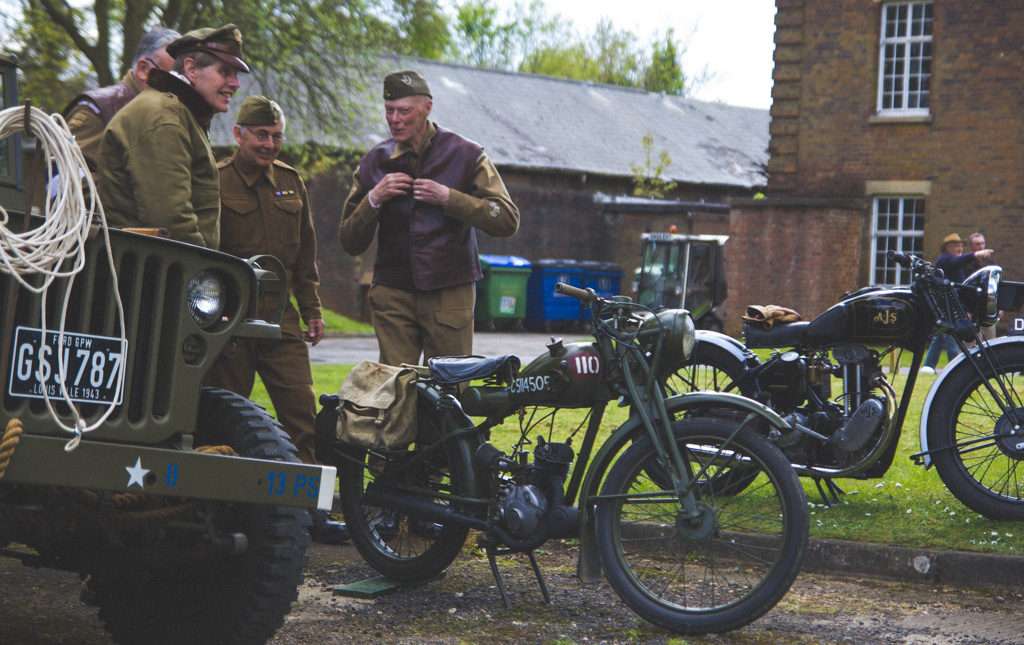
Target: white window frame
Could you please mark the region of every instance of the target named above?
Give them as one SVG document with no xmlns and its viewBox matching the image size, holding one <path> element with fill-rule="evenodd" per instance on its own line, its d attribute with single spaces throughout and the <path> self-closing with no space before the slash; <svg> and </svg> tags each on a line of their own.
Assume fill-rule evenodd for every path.
<svg viewBox="0 0 1024 645">
<path fill-rule="evenodd" d="M 905 231 L 903 227 L 906 201 L 910 200 L 925 202 L 925 195 L 874 195 L 872 199 L 871 222 L 871 239 L 869 285 L 885 284 L 876 282 L 877 268 L 878 240 L 880 236 L 878 227 L 879 205 L 879 200 L 883 199 L 890 200 L 899 199 L 899 208 L 897 216 L 897 230 L 881 233 L 881 237 L 895 237 L 897 241 L 897 252 L 904 252 L 903 245 L 903 240 L 909 238 L 924 238 L 924 229 Z M 896 264 L 896 278 L 894 284 L 887 284 L 884 286 L 905 286 L 910 284 L 911 273 L 909 269 Z M 922 214 L 922 218 L 926 215 Z"/>
<path fill-rule="evenodd" d="M 934 43 L 932 34 L 914 36 L 910 35 L 914 8 L 933 4 L 931 0 L 915 1 L 885 2 L 881 7 L 876 107 L 876 114 L 883 116 L 930 116 L 931 94 L 929 81 L 928 107 L 909 108 L 910 90 L 911 48 L 912 44 Z M 903 66 L 901 95 L 903 108 L 883 107 L 886 59 L 885 52 L 888 45 L 903 45 L 904 49 L 902 60 Z M 907 9 L 907 18 L 905 24 L 905 33 L 890 38 L 886 38 L 886 19 L 889 8 L 904 5 Z M 927 76 L 930 82 L 933 73 L 929 72 Z M 934 9 L 932 13 L 934 24 Z"/>
</svg>

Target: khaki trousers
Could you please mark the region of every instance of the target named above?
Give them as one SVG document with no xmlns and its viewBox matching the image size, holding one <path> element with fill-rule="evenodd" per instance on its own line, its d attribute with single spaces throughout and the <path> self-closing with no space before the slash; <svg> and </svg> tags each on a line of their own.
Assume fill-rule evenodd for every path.
<svg viewBox="0 0 1024 645">
<path fill-rule="evenodd" d="M 427 292 L 399 289 L 377 284 L 371 287 L 368 296 L 372 321 L 380 348 L 380 362 L 391 365 L 420 364 L 420 355 L 424 365 L 430 357 L 452 355 L 467 355 L 472 353 L 473 321 L 475 298 L 475 285 L 471 283 Z"/>
<path fill-rule="evenodd" d="M 307 345 L 303 340 L 285 332 L 280 341 L 257 341 L 249 339 L 236 339 L 227 346 L 203 381 L 208 386 L 224 388 L 246 397 L 250 396 L 254 385 L 255 373 L 259 374 L 275 407 L 278 419 L 297 448 L 299 457 L 304 463 L 315 464 L 315 399 Z"/>
</svg>

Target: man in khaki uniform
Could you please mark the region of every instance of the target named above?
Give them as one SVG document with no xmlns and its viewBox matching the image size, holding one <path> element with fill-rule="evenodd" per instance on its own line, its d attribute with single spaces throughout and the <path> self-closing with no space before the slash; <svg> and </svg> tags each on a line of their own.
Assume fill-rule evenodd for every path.
<svg viewBox="0 0 1024 645">
<path fill-rule="evenodd" d="M 389 364 L 416 363 L 440 355 L 463 355 L 472 353 L 474 283 L 482 277 L 477 248 L 476 228 L 496 237 L 512 236 L 518 228 L 520 216 L 498 173 L 481 146 L 429 121 L 433 100 L 426 80 L 414 70 L 389 74 L 384 80 L 385 117 L 392 137 L 374 147 L 362 158 L 341 216 L 339 238 L 344 250 L 353 255 L 363 253 L 377 234 L 378 240 L 373 282 L 368 295 L 372 319 L 380 348 L 380 361 Z"/>
<path fill-rule="evenodd" d="M 220 200 L 218 172 L 207 134 L 213 115 L 228 110 L 230 99 L 239 87 L 238 73 L 250 70 L 241 57 L 242 37 L 233 24 L 218 29 L 206 28 L 190 32 L 169 44 L 166 51 L 176 59 L 172 72 L 153 69 L 149 76 L 149 87 L 115 115 L 105 131 L 101 143 L 98 175 L 99 191 L 110 224 L 119 227 L 152 227 L 166 229 L 171 238 L 215 249 L 219 247 L 220 228 L 219 223 Z"/>
<path fill-rule="evenodd" d="M 147 87 L 150 72 L 155 69 L 169 71 L 173 68 L 174 60 L 166 51 L 166 45 L 181 37 L 178 32 L 162 27 L 155 27 L 142 36 L 132 62 L 132 66 L 120 81 L 113 85 L 87 91 L 73 99 L 64 110 L 66 121 L 90 167 L 94 172 L 97 167 L 101 138 L 104 130 L 115 114 Z"/>
<path fill-rule="evenodd" d="M 234 340 L 224 351 L 206 377 L 205 384 L 227 389 L 247 397 L 251 394 L 256 372 L 260 376 L 274 405 L 278 418 L 294 443 L 303 462 L 315 464 L 315 396 L 306 342 L 316 345 L 322 338 L 324 329 L 318 292 L 317 243 L 306 186 L 295 169 L 277 160 L 284 138 L 286 119 L 279 105 L 264 96 L 249 96 L 241 104 L 233 131 L 238 147 L 234 155 L 218 163 L 221 191 L 221 250 L 240 257 L 269 253 L 280 259 L 286 268 L 289 288 L 298 305 L 298 312 L 290 302 L 284 310 L 281 341 Z M 328 520 L 325 513 L 314 516 L 314 537 L 322 542 L 339 543 L 348 538 L 345 524 Z M 304 335 L 300 327 L 300 315 L 308 328 Z"/>
<path fill-rule="evenodd" d="M 306 341 L 314 345 L 320 341 L 324 331 L 318 287 L 316 239 L 306 187 L 295 169 L 277 160 L 284 136 L 285 118 L 278 104 L 262 96 L 250 96 L 243 101 L 233 132 L 238 146 L 235 154 L 218 163 L 221 188 L 221 250 L 240 257 L 267 254 L 275 255 L 286 267 L 289 288 L 298 305 L 298 312 L 289 302 L 282 320 L 282 340 L 276 341 L 235 340 L 227 349 L 207 376 L 207 384 L 226 388 L 247 397 L 253 388 L 255 374 L 259 373 L 273 402 L 279 419 L 299 450 L 299 456 L 305 463 L 315 463 L 315 397 Z M 308 329 L 304 336 L 300 326 L 300 314 Z"/>
</svg>

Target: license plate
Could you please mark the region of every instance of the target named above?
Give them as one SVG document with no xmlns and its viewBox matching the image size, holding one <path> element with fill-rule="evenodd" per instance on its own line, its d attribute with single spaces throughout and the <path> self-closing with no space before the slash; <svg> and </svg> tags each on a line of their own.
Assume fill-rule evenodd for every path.
<svg viewBox="0 0 1024 645">
<path fill-rule="evenodd" d="M 117 384 L 124 361 L 124 350 L 120 338 L 65 332 L 61 352 L 66 363 L 65 384 L 71 400 L 78 403 L 122 404 L 124 392 L 117 392 Z M 47 330 L 45 344 L 41 328 L 18 327 L 15 334 L 8 391 L 11 397 L 44 399 L 44 386 L 50 399 L 62 399 L 58 350 L 59 332 Z"/>
</svg>

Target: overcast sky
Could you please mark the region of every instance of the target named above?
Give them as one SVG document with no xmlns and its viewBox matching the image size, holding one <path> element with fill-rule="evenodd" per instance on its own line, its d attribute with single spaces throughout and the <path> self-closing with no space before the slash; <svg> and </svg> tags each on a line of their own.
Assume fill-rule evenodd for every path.
<svg viewBox="0 0 1024 645">
<path fill-rule="evenodd" d="M 657 33 L 673 27 L 677 36 L 687 44 L 687 51 L 684 61 L 684 71 L 693 76 L 706 66 L 714 77 L 694 94 L 695 98 L 751 107 L 768 108 L 770 103 L 775 4 L 774 0 L 543 0 L 550 14 L 559 14 L 573 22 L 578 31 L 589 33 L 600 18 L 608 17 L 617 29 L 629 29 L 646 44 Z M 517 0 L 495 0 L 496 4 L 506 7 L 513 7 Z"/>
</svg>

